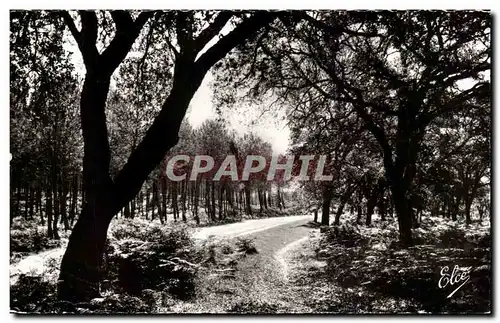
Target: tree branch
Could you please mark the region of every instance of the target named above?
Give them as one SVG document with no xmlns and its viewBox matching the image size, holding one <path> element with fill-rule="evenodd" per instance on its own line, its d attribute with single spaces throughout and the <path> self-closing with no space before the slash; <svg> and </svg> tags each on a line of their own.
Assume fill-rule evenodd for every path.
<svg viewBox="0 0 500 323">
<path fill-rule="evenodd" d="M 76 27 L 76 26 L 73 19 L 69 13 L 68 11 L 64 10 L 62 12 L 61 10 L 61 15 L 65 23 L 68 27 L 74 38 L 77 43 L 78 46 L 80 46 L 81 38 L 81 34 Z"/>
<path fill-rule="evenodd" d="M 226 24 L 233 16 L 233 11 L 221 11 L 214 19 L 213 23 L 203 30 L 195 40 L 193 49 L 197 52 L 203 49 L 204 46 L 219 33 Z"/>
<path fill-rule="evenodd" d="M 210 48 L 196 60 L 196 66 L 206 73 L 210 67 L 225 56 L 231 50 L 242 42 L 242 39 L 247 39 L 252 37 L 263 27 L 271 23 L 276 17 L 275 13 L 264 11 L 259 11 L 241 23 L 233 30 L 228 34 L 220 39 L 215 45 Z"/>
<path fill-rule="evenodd" d="M 155 11 L 147 11 L 141 12 L 137 19 L 134 22 L 127 11 L 113 11 L 111 14 L 116 25 L 117 31 L 115 36 L 109 45 L 104 51 L 101 56 L 101 71 L 107 75 L 111 75 L 118 66 L 125 58 L 138 36 L 142 28 L 149 18 L 154 15 Z"/>
</svg>

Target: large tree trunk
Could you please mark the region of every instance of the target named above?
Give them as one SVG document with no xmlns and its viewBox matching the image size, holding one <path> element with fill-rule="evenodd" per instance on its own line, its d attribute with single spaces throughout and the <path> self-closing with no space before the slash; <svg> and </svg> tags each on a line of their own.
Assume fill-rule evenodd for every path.
<svg viewBox="0 0 500 323">
<path fill-rule="evenodd" d="M 83 209 L 72 231 L 67 248 L 61 263 L 61 270 L 59 278 L 59 298 L 69 301 L 75 301 L 88 300 L 100 296 L 99 291 L 99 283 L 100 271 L 108 227 L 114 213 L 111 207 L 102 200 L 97 200 L 95 206 L 87 204 Z"/>
<path fill-rule="evenodd" d="M 405 190 L 399 186 L 392 184 L 391 187 L 394 205 L 398 221 L 400 238 L 400 241 L 404 247 L 413 245 L 412 232 L 411 233 L 412 223 L 412 215 L 411 204 L 409 200 L 405 195 Z"/>
</svg>

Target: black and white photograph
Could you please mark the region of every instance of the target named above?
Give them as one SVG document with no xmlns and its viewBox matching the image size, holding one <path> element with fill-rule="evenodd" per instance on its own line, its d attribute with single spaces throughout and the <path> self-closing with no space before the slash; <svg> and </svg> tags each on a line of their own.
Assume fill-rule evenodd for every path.
<svg viewBox="0 0 500 323">
<path fill-rule="evenodd" d="M 9 9 L 9 182 L 9 232 L 10 316 L 41 315 L 320 315 L 325 316 L 398 315 L 493 315 L 492 252 L 492 166 L 493 155 L 492 42 L 493 14 L 490 10 L 190 9 L 75 9 Z"/>
</svg>

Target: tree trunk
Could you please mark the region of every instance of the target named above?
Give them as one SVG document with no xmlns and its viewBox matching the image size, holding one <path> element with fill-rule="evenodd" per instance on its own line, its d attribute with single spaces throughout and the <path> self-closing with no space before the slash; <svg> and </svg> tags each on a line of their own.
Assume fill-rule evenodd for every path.
<svg viewBox="0 0 500 323">
<path fill-rule="evenodd" d="M 218 185 L 219 186 L 218 195 L 219 213 L 219 221 L 222 221 L 223 219 L 223 194 L 224 190 L 223 185 L 220 184 L 220 181 Z"/>
<path fill-rule="evenodd" d="M 272 200 L 271 187 L 269 187 L 267 196 L 268 198 L 267 204 L 270 206 L 268 207 L 272 207 L 273 205 Z"/>
<path fill-rule="evenodd" d="M 412 226 L 412 218 L 411 205 L 408 200 L 405 196 L 405 190 L 397 185 L 392 184 L 391 186 L 394 205 L 398 221 L 399 231 L 400 237 L 400 241 L 404 247 L 412 246 L 413 244 L 412 234 L 411 230 Z"/>
<path fill-rule="evenodd" d="M 470 198 L 466 198 L 465 201 L 465 210 L 466 224 L 468 225 L 472 223 L 471 218 L 471 211 L 472 199 Z"/>
<path fill-rule="evenodd" d="M 186 210 L 187 190 L 188 189 L 187 185 L 187 181 L 182 181 L 181 183 L 182 187 L 181 194 L 182 215 L 182 220 L 183 222 L 187 222 L 186 214 Z"/>
<path fill-rule="evenodd" d="M 359 224 L 361 223 L 361 219 L 363 215 L 362 213 L 363 209 L 362 206 L 363 198 L 363 194 L 361 189 L 359 189 L 358 194 L 356 209 L 357 209 L 357 214 L 356 223 Z"/>
<path fill-rule="evenodd" d="M 65 232 L 66 231 L 70 229 L 70 228 L 67 215 L 67 200 L 68 186 L 68 182 L 61 179 L 60 195 L 60 206 L 61 220 L 63 224 Z"/>
<path fill-rule="evenodd" d="M 372 192 L 370 197 L 368 198 L 367 205 L 367 210 L 365 226 L 371 226 L 372 218 L 373 212 L 374 214 L 374 209 L 376 205 L 376 196 L 375 192 Z"/>
<path fill-rule="evenodd" d="M 76 214 L 76 208 L 78 196 L 78 183 L 77 176 L 73 176 L 73 184 L 71 190 L 71 196 L 72 194 L 71 200 L 71 204 L 69 214 L 70 226 L 73 227 Z"/>
<path fill-rule="evenodd" d="M 131 218 L 130 217 L 130 203 L 127 203 L 125 206 L 124 211 L 123 209 L 124 215 L 124 217 L 127 219 Z"/>
<path fill-rule="evenodd" d="M 46 193 L 46 206 L 47 226 L 47 232 L 48 238 L 52 239 L 54 237 L 53 232 L 52 224 L 53 220 L 52 211 L 53 211 L 52 200 L 52 190 L 49 188 Z"/>
<path fill-rule="evenodd" d="M 323 191 L 322 213 L 321 225 L 327 225 L 327 227 L 330 223 L 330 217 L 329 219 L 330 211 L 330 207 L 333 194 L 332 190 L 329 188 L 324 188 Z"/>
<path fill-rule="evenodd" d="M 33 187 L 30 186 L 29 191 L 29 215 L 30 220 L 32 220 L 34 216 L 34 207 L 35 199 L 34 194 L 35 196 L 35 191 Z"/>
<path fill-rule="evenodd" d="M 162 180 L 162 211 L 160 215 L 160 220 L 162 224 L 167 221 L 167 185 L 166 178 Z M 172 202 L 174 202 L 174 197 L 172 197 Z M 175 183 L 172 184 L 175 185 Z"/>
<path fill-rule="evenodd" d="M 171 192 L 172 196 L 172 205 L 174 221 L 176 222 L 178 218 L 179 213 L 178 204 L 178 195 L 177 188 L 178 182 L 174 182 L 176 181 L 172 182 L 172 188 Z"/>
<path fill-rule="evenodd" d="M 385 199 L 383 195 L 381 195 L 380 197 L 379 195 L 378 206 L 378 211 L 381 218 L 381 221 L 386 221 L 386 208 Z"/>
<path fill-rule="evenodd" d="M 337 210 L 335 218 L 334 225 L 339 225 L 340 223 L 340 218 L 343 212 L 344 208 L 350 197 L 352 193 L 352 189 L 350 188 L 347 189 L 347 190 L 342 196 L 340 200 L 340 203 Z"/>
<path fill-rule="evenodd" d="M 245 188 L 245 200 L 246 204 L 247 214 L 251 216 L 252 214 L 251 206 L 250 195 L 250 191 L 249 184 L 247 181 L 245 184 L 244 190 Z"/>
<path fill-rule="evenodd" d="M 96 201 L 96 206 L 92 207 L 87 204 L 83 209 L 72 231 L 66 251 L 62 259 L 58 295 L 60 299 L 71 301 L 89 300 L 96 297 L 100 297 L 99 290 L 99 286 L 100 270 L 109 223 L 114 214 L 109 206 L 105 204 L 105 201 Z"/>
<path fill-rule="evenodd" d="M 261 190 L 259 187 L 257 189 L 259 205 L 259 213 L 262 213 L 263 211 L 263 204 Z"/>
<path fill-rule="evenodd" d="M 215 192 L 215 182 L 213 181 L 211 181 L 211 216 L 211 220 L 215 222 L 216 220 L 215 213 L 216 215 L 216 209 Z"/>
<path fill-rule="evenodd" d="M 200 220 L 198 212 L 199 199 L 200 189 L 200 181 L 197 180 L 195 183 L 195 188 L 193 206 L 194 218 L 198 226 L 200 224 Z"/>
</svg>

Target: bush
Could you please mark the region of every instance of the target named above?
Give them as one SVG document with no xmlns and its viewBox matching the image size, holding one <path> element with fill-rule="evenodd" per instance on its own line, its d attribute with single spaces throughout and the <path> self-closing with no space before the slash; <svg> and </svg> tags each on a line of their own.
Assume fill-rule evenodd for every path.
<svg viewBox="0 0 500 323">
<path fill-rule="evenodd" d="M 139 297 L 125 294 L 114 294 L 106 297 L 102 299 L 94 299 L 92 303 L 94 304 L 93 313 L 118 313 L 123 314 L 146 313 L 150 313 L 153 308 L 151 304 L 148 304 Z"/>
<path fill-rule="evenodd" d="M 164 227 L 157 225 L 152 225 L 146 221 L 123 221 L 112 228 L 106 251 L 105 267 L 107 272 L 106 281 L 117 283 L 117 287 L 134 296 L 140 295 L 144 289 L 161 290 L 166 290 L 179 298 L 186 299 L 194 295 L 194 280 L 198 266 L 192 263 L 194 245 L 185 226 Z"/>
<path fill-rule="evenodd" d="M 323 235 L 326 242 L 332 244 L 339 244 L 348 247 L 352 247 L 366 244 L 369 240 L 368 238 L 363 236 L 355 225 L 349 224 L 346 223 L 338 226 L 324 227 L 321 228 L 321 232 L 325 235 Z"/>
<path fill-rule="evenodd" d="M 466 237 L 469 242 L 479 248 L 489 248 L 492 246 L 492 242 L 490 233 L 486 233 L 480 233 L 467 235 Z"/>
<path fill-rule="evenodd" d="M 11 229 L 10 238 L 10 252 L 29 252 L 40 251 L 46 249 L 55 247 L 59 245 L 59 241 L 54 240 L 50 240 L 47 236 L 46 229 L 39 229 L 35 223 L 31 222 L 27 222 L 23 223 L 22 222 L 18 225 L 17 225 Z"/>
<path fill-rule="evenodd" d="M 443 247 L 459 248 L 463 248 L 466 243 L 468 243 L 468 242 L 465 236 L 465 232 L 462 230 L 458 228 L 454 228 L 452 227 L 440 234 L 439 239 L 439 244 Z"/>
<path fill-rule="evenodd" d="M 50 282 L 44 281 L 41 276 L 29 276 L 22 273 L 15 284 L 11 286 L 10 295 L 10 307 L 12 310 L 24 312 L 33 312 L 38 311 L 39 308 L 51 298 L 55 298 L 56 286 Z"/>
<path fill-rule="evenodd" d="M 255 246 L 254 239 L 249 238 L 239 237 L 238 239 L 237 237 L 236 245 L 238 249 L 238 251 L 243 252 L 246 254 L 253 254 L 258 253 L 258 252 Z"/>
<path fill-rule="evenodd" d="M 277 304 L 273 304 L 263 301 L 244 300 L 237 303 L 232 306 L 228 311 L 229 312 L 242 314 L 246 313 L 265 314 L 275 314 L 279 311 L 279 307 Z"/>
</svg>

